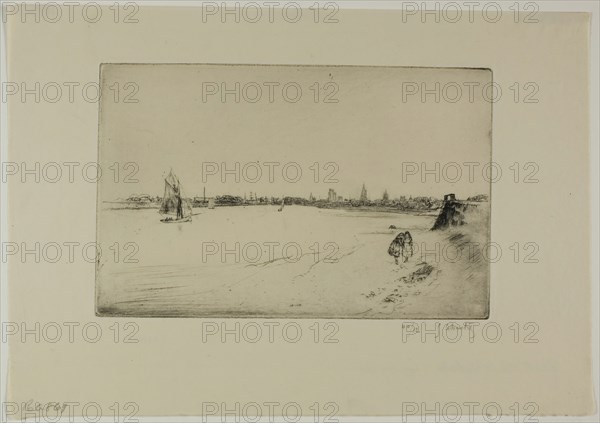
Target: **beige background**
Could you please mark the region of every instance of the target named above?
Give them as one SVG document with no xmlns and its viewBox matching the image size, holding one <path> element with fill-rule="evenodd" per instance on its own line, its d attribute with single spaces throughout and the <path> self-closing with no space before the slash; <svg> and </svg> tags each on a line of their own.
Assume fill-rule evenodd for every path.
<svg viewBox="0 0 600 423">
<path fill-rule="evenodd" d="M 100 322 L 106 333 L 100 343 L 11 343 L 10 350 L 8 401 L 101 403 L 105 411 L 115 402 L 137 401 L 140 415 L 199 415 L 202 402 L 298 402 L 306 413 L 313 402 L 337 401 L 340 415 L 398 415 L 403 402 L 498 402 L 507 414 L 512 403 L 537 402 L 540 414 L 590 414 L 594 409 L 591 385 L 588 160 L 588 16 L 583 14 L 541 14 L 539 24 L 514 24 L 510 18 L 497 23 L 422 24 L 417 19 L 404 23 L 398 11 L 339 11 L 340 23 L 317 25 L 308 20 L 295 24 L 222 24 L 217 20 L 203 23 L 198 9 L 145 8 L 140 11 L 138 24 L 99 23 L 21 24 L 15 18 L 8 22 L 8 81 L 97 81 L 100 62 L 158 62 L 328 64 L 489 67 L 507 95 L 494 106 L 493 159 L 504 167 L 533 160 L 539 164 L 538 184 L 515 184 L 509 176 L 493 186 L 492 239 L 503 247 L 505 257 L 491 267 L 491 318 L 506 331 L 500 343 L 401 342 L 401 321 L 339 321 L 338 344 L 314 344 L 307 335 L 301 343 L 202 343 L 202 320 L 139 320 L 138 344 L 113 343 L 109 326 L 120 319 L 108 321 L 94 317 L 94 263 L 55 264 L 9 261 L 9 320 L 19 322 Z M 10 162 L 94 162 L 97 156 L 97 104 L 80 101 L 73 103 L 9 103 Z M 89 242 L 95 239 L 96 185 L 87 183 L 20 183 L 12 179 L 9 185 L 9 238 L 16 242 Z M 508 247 L 518 241 L 539 243 L 539 264 L 514 263 Z M 508 327 L 514 322 L 536 322 L 540 329 L 537 344 L 514 343 Z M 533 81 L 539 85 L 539 104 L 514 103 L 508 85 Z M 312 321 L 300 322 L 307 332 Z"/>
</svg>

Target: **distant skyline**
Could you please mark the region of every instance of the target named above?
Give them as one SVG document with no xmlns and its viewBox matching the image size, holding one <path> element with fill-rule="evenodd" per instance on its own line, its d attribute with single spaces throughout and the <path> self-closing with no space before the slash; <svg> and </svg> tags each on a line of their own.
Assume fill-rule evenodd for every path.
<svg viewBox="0 0 600 423">
<path fill-rule="evenodd" d="M 475 83 L 483 85 L 491 81 L 491 73 L 485 70 L 416 68 L 183 65 L 109 65 L 103 67 L 99 159 L 102 168 L 118 163 L 122 167 L 128 162 L 136 163 L 135 183 L 114 183 L 108 179 L 99 184 L 100 199 L 111 200 L 137 194 L 162 195 L 165 177 L 172 168 L 180 179 L 185 197 L 201 196 L 204 186 L 209 196 L 227 194 L 241 196 L 252 191 L 261 196 L 281 196 L 327 198 L 328 189 L 332 188 L 344 198 L 360 198 L 363 182 L 370 200 L 381 198 L 386 189 L 391 199 L 401 196 L 430 196 L 441 198 L 448 193 L 455 193 L 459 198 L 490 193 L 490 183 L 481 176 L 481 169 L 491 158 L 491 104 L 484 100 L 449 102 L 421 101 L 420 96 L 403 99 L 403 82 L 428 84 Z M 234 101 L 235 97 L 206 96 L 202 89 L 206 83 L 222 83 L 229 87 L 257 84 L 262 86 L 274 82 L 282 86 L 291 81 L 304 89 L 304 97 L 295 103 L 280 100 L 256 102 Z M 137 103 L 114 102 L 110 87 L 133 80 L 138 86 Z M 335 83 L 337 103 L 314 102 L 312 88 L 315 83 L 321 88 L 327 83 Z M 469 167 L 463 163 L 477 163 L 474 181 L 469 181 Z M 337 183 L 325 183 L 327 177 L 337 179 Z M 302 174 L 296 181 L 298 168 Z"/>
<path fill-rule="evenodd" d="M 279 198 L 284 197 L 297 197 L 309 199 L 311 195 L 318 200 L 328 200 L 328 193 L 310 192 L 306 195 L 295 195 L 287 194 L 281 195 L 262 193 L 258 191 L 249 191 L 241 193 L 235 192 L 222 192 L 206 193 L 206 198 L 213 198 L 217 196 L 228 195 L 235 195 L 243 198 L 258 197 L 266 197 L 268 198 L 275 197 Z M 454 192 L 446 192 L 440 196 L 432 195 L 410 194 L 400 193 L 396 195 L 389 190 L 385 190 L 379 195 L 372 195 L 365 184 L 367 194 L 366 199 L 371 201 L 384 199 L 384 192 L 387 192 L 389 201 L 404 197 L 408 198 L 413 197 L 433 197 L 442 199 L 444 195 L 452 193 L 456 194 L 457 198 L 464 199 L 481 194 L 489 194 L 485 192 L 473 193 L 466 195 L 459 195 Z M 141 196 L 148 195 L 154 197 L 162 197 L 163 193 L 164 192 L 133 192 L 125 197 L 120 197 L 117 199 L 125 199 L 134 196 Z M 190 198 L 199 197 L 203 197 L 204 193 L 201 189 L 199 192 L 190 192 L 183 187 L 183 195 Z M 361 200 L 361 195 L 345 195 L 336 190 L 335 195 L 344 199 L 357 200 Z M 358 191 L 362 192 L 362 187 Z M 326 187 L 327 190 L 332 189 Z"/>
</svg>

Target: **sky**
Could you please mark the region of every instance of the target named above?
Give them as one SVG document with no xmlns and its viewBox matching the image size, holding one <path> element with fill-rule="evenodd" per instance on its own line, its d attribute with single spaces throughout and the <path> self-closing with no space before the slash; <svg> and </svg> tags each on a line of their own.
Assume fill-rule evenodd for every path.
<svg viewBox="0 0 600 423">
<path fill-rule="evenodd" d="M 482 193 L 489 194 L 489 181 L 485 171 L 491 156 L 491 103 L 482 96 L 483 86 L 492 80 L 488 70 L 439 68 L 225 65 L 104 65 L 102 69 L 102 96 L 99 123 L 99 162 L 103 168 L 116 164 L 123 169 L 119 179 L 103 178 L 99 190 L 102 200 L 108 201 L 136 194 L 162 195 L 165 177 L 172 169 L 180 179 L 185 197 L 201 196 L 205 187 L 207 196 L 223 195 L 292 196 L 326 198 L 330 187 L 345 198 L 358 198 L 364 182 L 370 199 L 380 198 L 386 189 L 392 199 L 401 196 L 441 196 L 451 192 L 461 198 Z M 468 85 L 476 87 L 470 99 Z"/>
</svg>

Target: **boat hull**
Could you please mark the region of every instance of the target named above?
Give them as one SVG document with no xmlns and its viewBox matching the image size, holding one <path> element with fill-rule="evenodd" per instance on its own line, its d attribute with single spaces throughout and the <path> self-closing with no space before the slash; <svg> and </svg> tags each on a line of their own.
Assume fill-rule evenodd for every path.
<svg viewBox="0 0 600 423">
<path fill-rule="evenodd" d="M 179 219 L 171 219 L 169 218 L 161 219 L 160 222 L 165 223 L 178 223 L 191 222 L 192 220 L 191 216 L 190 216 Z"/>
</svg>

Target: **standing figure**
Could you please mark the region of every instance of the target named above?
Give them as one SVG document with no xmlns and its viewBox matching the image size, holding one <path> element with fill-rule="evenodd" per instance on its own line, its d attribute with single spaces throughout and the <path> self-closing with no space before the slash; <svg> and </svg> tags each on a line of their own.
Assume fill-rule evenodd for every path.
<svg viewBox="0 0 600 423">
<path fill-rule="evenodd" d="M 400 264 L 399 263 L 398 259 L 401 255 L 405 264 L 411 256 L 412 257 L 414 253 L 412 235 L 407 231 L 399 233 L 394 239 L 388 249 L 388 254 L 394 257 L 396 264 Z"/>
<path fill-rule="evenodd" d="M 404 232 L 404 248 L 402 254 L 404 259 L 404 263 L 408 261 L 409 257 L 412 257 L 414 253 L 413 244 L 413 240 L 411 235 L 409 231 Z"/>
<path fill-rule="evenodd" d="M 399 233 L 394 239 L 390 245 L 388 249 L 388 254 L 394 257 L 396 264 L 399 264 L 398 258 L 403 255 L 404 245 L 405 239 L 404 241 L 405 233 Z"/>
</svg>

